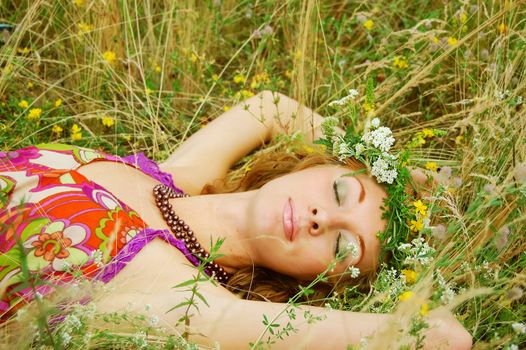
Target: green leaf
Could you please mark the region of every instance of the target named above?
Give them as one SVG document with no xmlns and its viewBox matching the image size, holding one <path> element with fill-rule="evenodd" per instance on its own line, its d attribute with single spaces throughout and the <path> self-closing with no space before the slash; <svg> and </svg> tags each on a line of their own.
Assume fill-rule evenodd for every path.
<svg viewBox="0 0 526 350">
<path fill-rule="evenodd" d="M 210 306 L 206 300 L 203 295 L 196 291 L 195 290 L 195 295 L 205 303 L 205 306 L 206 304 L 209 308 Z"/>
</svg>

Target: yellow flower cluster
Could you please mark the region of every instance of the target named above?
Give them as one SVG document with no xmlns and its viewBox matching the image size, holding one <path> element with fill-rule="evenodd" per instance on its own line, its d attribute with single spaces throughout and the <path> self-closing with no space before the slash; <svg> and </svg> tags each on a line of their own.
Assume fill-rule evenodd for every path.
<svg viewBox="0 0 526 350">
<path fill-rule="evenodd" d="M 62 105 L 62 101 L 60 98 L 56 100 L 54 104 L 55 108 L 57 108 L 61 106 Z"/>
<path fill-rule="evenodd" d="M 365 29 L 369 31 L 374 27 L 374 22 L 370 19 L 368 19 L 362 24 Z"/>
<path fill-rule="evenodd" d="M 83 34 L 93 30 L 94 28 L 93 26 L 82 22 L 78 24 L 78 34 Z"/>
<path fill-rule="evenodd" d="M 241 74 L 236 74 L 233 79 L 234 83 L 242 85 L 243 84 L 247 81 L 246 80 L 245 76 Z"/>
<path fill-rule="evenodd" d="M 114 63 L 116 59 L 116 55 L 115 52 L 111 51 L 105 51 L 103 54 L 103 58 L 108 64 L 112 64 Z"/>
<path fill-rule="evenodd" d="M 72 141 L 78 141 L 82 139 L 82 128 L 80 127 L 76 124 L 74 124 L 71 129 L 71 131 L 70 136 Z"/>
<path fill-rule="evenodd" d="M 421 200 L 418 200 L 412 203 L 415 208 L 416 218 L 416 220 L 410 220 L 409 227 L 411 231 L 416 232 L 420 232 L 423 228 L 423 219 L 426 217 L 428 208 Z"/>
<path fill-rule="evenodd" d="M 25 109 L 28 108 L 29 104 L 26 100 L 21 100 L 18 104 L 18 106 Z"/>
<path fill-rule="evenodd" d="M 265 72 L 264 72 L 260 74 L 257 74 L 252 78 L 250 86 L 253 89 L 259 88 L 261 84 L 268 84 L 270 81 L 270 79 L 267 73 Z"/>
<path fill-rule="evenodd" d="M 456 46 L 458 43 L 458 39 L 457 39 L 454 37 L 448 37 L 447 42 L 449 46 Z"/>
<path fill-rule="evenodd" d="M 63 132 L 63 128 L 60 126 L 55 124 L 54 126 L 53 124 L 52 131 L 53 133 L 59 135 Z"/>
<path fill-rule="evenodd" d="M 501 34 L 505 34 L 507 32 L 508 28 L 506 24 L 502 23 L 500 23 L 497 28 L 498 28 L 499 33 Z"/>
<path fill-rule="evenodd" d="M 413 301 L 416 302 L 420 303 L 420 310 L 419 312 L 421 316 L 427 316 L 429 312 L 429 305 L 421 300 L 417 300 Z M 399 296 L 399 300 L 403 302 L 404 302 L 414 298 L 414 293 L 410 291 L 406 291 Z"/>
<path fill-rule="evenodd" d="M 115 122 L 113 118 L 106 115 L 104 116 L 103 116 L 101 121 L 103 125 L 104 126 L 109 128 L 113 126 Z"/>
<path fill-rule="evenodd" d="M 393 60 L 393 66 L 396 68 L 401 69 L 408 68 L 409 66 L 407 59 L 405 56 L 395 56 Z"/>
<path fill-rule="evenodd" d="M 28 119 L 30 120 L 34 120 L 39 119 L 42 113 L 42 109 L 38 108 L 34 108 L 30 110 L 28 115 L 27 116 Z"/>
<path fill-rule="evenodd" d="M 435 132 L 431 129 L 426 128 L 421 131 L 416 133 L 412 141 L 416 147 L 418 145 L 420 146 L 425 145 L 426 141 L 427 138 L 431 138 L 435 136 Z"/>
</svg>

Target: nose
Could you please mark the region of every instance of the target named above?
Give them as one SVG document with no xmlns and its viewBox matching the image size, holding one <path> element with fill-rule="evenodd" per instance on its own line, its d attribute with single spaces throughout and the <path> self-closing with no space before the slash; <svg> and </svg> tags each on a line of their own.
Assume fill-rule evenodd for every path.
<svg viewBox="0 0 526 350">
<path fill-rule="evenodd" d="M 310 207 L 310 212 L 308 220 L 309 228 L 309 233 L 314 236 L 320 235 L 325 233 L 331 230 L 337 228 L 341 228 L 345 224 L 346 216 L 344 212 L 339 210 L 326 210 L 320 207 Z"/>
</svg>

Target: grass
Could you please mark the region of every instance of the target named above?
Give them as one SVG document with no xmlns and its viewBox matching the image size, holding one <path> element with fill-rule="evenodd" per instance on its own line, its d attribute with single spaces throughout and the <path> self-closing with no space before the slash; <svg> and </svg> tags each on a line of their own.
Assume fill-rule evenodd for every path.
<svg viewBox="0 0 526 350">
<path fill-rule="evenodd" d="M 206 1 L 44 0 L 26 1 L 4 0 L 0 6 L 0 23 L 15 24 L 16 31 L 0 36 L 0 149 L 9 150 L 44 142 L 71 143 L 121 155 L 142 151 L 156 160 L 165 159 L 180 143 L 232 105 L 266 88 L 292 96 L 325 115 L 343 115 L 327 103 L 346 95 L 349 88 L 357 88 L 363 95 L 369 78 L 375 79 L 375 114 L 394 130 L 399 145 L 406 143 L 427 128 L 447 131 L 444 137 L 427 139 L 425 144 L 415 149 L 411 163 L 424 167 L 431 161 L 441 166 L 446 186 L 428 202 L 432 223 L 422 234 L 437 251 L 430 267 L 413 267 L 419 281 L 400 283 L 400 271 L 381 274 L 371 295 L 362 295 L 352 288 L 327 300 L 328 305 L 344 309 L 385 312 L 395 310 L 403 293 L 414 287 L 415 294 L 431 306 L 448 305 L 474 337 L 477 349 L 512 349 L 526 345 L 526 335 L 512 329 L 512 324 L 525 321 L 526 255 L 525 220 L 526 188 L 526 116 L 523 100 L 526 94 L 524 1 L 365 1 L 313 0 L 279 1 Z M 141 346 L 142 339 L 152 347 L 186 346 L 183 341 L 163 334 L 153 337 L 135 336 L 149 327 L 143 320 L 117 314 L 118 320 L 128 317 L 135 335 L 129 337 L 98 333 L 87 344 L 99 348 L 106 338 L 114 347 Z M 86 333 L 71 333 L 80 348 Z"/>
</svg>

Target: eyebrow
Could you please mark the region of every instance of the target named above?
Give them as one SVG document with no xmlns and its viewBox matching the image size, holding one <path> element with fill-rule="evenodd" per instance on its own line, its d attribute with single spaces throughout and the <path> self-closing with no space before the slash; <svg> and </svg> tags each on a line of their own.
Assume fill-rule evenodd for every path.
<svg viewBox="0 0 526 350">
<path fill-rule="evenodd" d="M 356 177 L 356 179 L 359 183 L 361 187 L 361 189 L 359 197 L 359 201 L 361 204 L 365 198 L 365 190 L 363 185 L 361 181 Z"/>
</svg>

